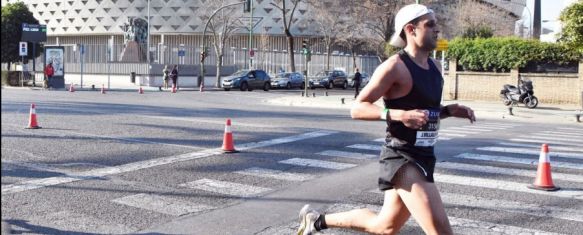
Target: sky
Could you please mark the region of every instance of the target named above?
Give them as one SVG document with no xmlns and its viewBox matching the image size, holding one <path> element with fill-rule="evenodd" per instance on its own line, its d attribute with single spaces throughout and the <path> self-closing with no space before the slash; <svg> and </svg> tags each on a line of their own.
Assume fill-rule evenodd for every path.
<svg viewBox="0 0 583 235">
<path fill-rule="evenodd" d="M 578 0 L 541 0 L 541 13 L 542 27 L 549 29 L 556 32 L 560 30 L 560 25 L 558 19 L 561 12 L 564 8 Z M 534 0 L 527 0 L 527 4 L 528 10 L 526 8 L 524 11 L 522 17 L 527 27 L 531 24 L 531 13 L 534 13 Z M 548 41 L 555 41 L 553 35 L 549 35 L 545 36 L 541 36 L 541 40 Z"/>
</svg>

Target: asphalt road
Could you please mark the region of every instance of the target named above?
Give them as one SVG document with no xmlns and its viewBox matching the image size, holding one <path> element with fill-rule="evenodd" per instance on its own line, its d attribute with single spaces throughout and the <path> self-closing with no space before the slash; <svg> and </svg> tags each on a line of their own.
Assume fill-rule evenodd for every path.
<svg viewBox="0 0 583 235">
<path fill-rule="evenodd" d="M 299 94 L 300 90 L 267 92 L 213 91 L 146 92 L 140 95 L 133 91 L 114 91 L 103 94 L 92 91 L 67 92 L 20 89 L 2 89 L 2 227 L 9 226 L 14 234 L 117 234 L 137 233 L 160 234 L 291 234 L 298 226 L 297 213 L 306 202 L 325 212 L 367 207 L 377 211 L 382 204 L 382 195 L 376 188 L 378 154 L 385 128 L 384 122 L 353 121 L 345 109 L 274 105 L 267 100 Z M 436 148 L 438 159 L 436 180 L 455 232 L 462 234 L 576 234 L 583 229 L 583 134 L 580 125 L 523 122 L 519 120 L 483 119 L 471 126 L 467 120 L 447 119 L 441 122 L 440 140 Z M 541 142 L 550 144 L 554 182 L 561 190 L 549 193 L 525 188 L 535 180 Z M 227 118 L 232 119 L 234 141 L 239 153 L 225 154 L 220 150 Z M 35 103 L 40 130 L 27 130 L 30 103 Z M 401 234 L 423 234 L 412 219 Z M 326 234 L 356 234 L 345 230 L 329 230 Z M 331 94 L 351 95 L 351 91 L 332 90 Z"/>
</svg>

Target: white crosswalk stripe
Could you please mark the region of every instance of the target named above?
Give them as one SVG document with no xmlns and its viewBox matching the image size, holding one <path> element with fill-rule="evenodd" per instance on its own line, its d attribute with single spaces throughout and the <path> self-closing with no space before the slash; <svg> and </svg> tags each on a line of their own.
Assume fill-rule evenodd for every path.
<svg viewBox="0 0 583 235">
<path fill-rule="evenodd" d="M 538 165 L 538 157 L 529 159 L 525 158 L 518 158 L 501 156 L 491 155 L 486 155 L 470 153 L 464 153 L 454 156 L 454 158 L 470 159 L 475 160 L 489 161 L 520 164 L 534 165 Z M 583 169 L 583 164 L 581 164 L 566 162 L 552 161 L 551 164 L 554 167 L 559 167 L 573 169 Z"/>
<path fill-rule="evenodd" d="M 147 194 L 143 193 L 123 197 L 112 200 L 112 202 L 125 205 L 144 209 L 156 212 L 175 216 L 179 216 L 187 214 L 215 209 L 214 207 L 207 205 L 200 204 L 194 203 L 187 201 L 178 200 L 168 196 L 157 195 L 153 194 Z"/>
<path fill-rule="evenodd" d="M 556 129 L 563 130 L 572 131 L 576 131 L 583 132 L 583 128 L 569 128 L 561 127 Z"/>
<path fill-rule="evenodd" d="M 260 177 L 267 178 L 271 178 L 279 180 L 294 181 L 304 181 L 309 180 L 315 177 L 309 174 L 297 173 L 293 173 L 282 171 L 262 168 L 256 167 L 252 167 L 254 168 L 249 168 L 244 170 L 238 171 L 233 172 L 235 173 L 245 175 Z"/>
<path fill-rule="evenodd" d="M 467 125 L 469 126 L 462 126 L 462 128 L 470 128 L 485 129 L 500 130 L 504 130 L 509 128 L 507 127 L 501 127 L 491 126 L 477 125 L 471 126 Z"/>
<path fill-rule="evenodd" d="M 579 139 L 583 138 L 583 136 L 581 135 L 563 134 L 565 133 L 560 134 L 552 133 L 538 132 L 540 133 L 534 133 L 535 135 L 540 136 L 558 137 L 569 137 L 577 139 L 578 137 Z"/>
<path fill-rule="evenodd" d="M 178 185 L 181 187 L 196 189 L 206 191 L 229 195 L 233 196 L 244 197 L 251 197 L 258 196 L 267 192 L 271 191 L 273 189 L 267 188 L 242 184 L 230 182 L 214 180 L 210 179 L 202 179 Z"/>
<path fill-rule="evenodd" d="M 297 158 L 291 158 L 293 159 L 289 159 L 281 161 L 279 163 L 303 166 L 315 167 L 322 168 L 340 170 L 350 168 L 357 166 L 356 164 L 341 163 L 311 159 Z"/>
<path fill-rule="evenodd" d="M 439 137 L 447 136 L 454 137 L 464 137 L 468 135 L 465 134 L 459 134 L 453 133 L 443 132 L 439 132 Z"/>
<path fill-rule="evenodd" d="M 333 150 L 327 150 L 322 152 L 316 153 L 319 155 L 330 156 L 335 157 L 339 157 L 357 159 L 372 159 L 378 157 L 378 155 L 368 154 L 359 153 L 353 152 L 349 152 Z"/>
<path fill-rule="evenodd" d="M 446 133 L 463 134 L 479 134 L 476 132 L 472 131 L 460 130 L 444 129 L 443 130 L 439 130 L 439 133 Z"/>
<path fill-rule="evenodd" d="M 510 141 L 518 142 L 535 143 L 543 144 L 544 143 L 548 144 L 567 145 L 571 145 L 575 143 L 566 143 L 563 141 L 559 141 L 551 140 L 554 138 L 549 138 L 548 140 L 538 139 L 530 139 L 530 135 L 529 137 L 523 138 L 511 138 Z"/>
<path fill-rule="evenodd" d="M 569 147 L 550 145 L 549 147 L 550 152 L 551 151 L 557 150 L 561 151 L 578 152 L 583 152 L 583 148 L 577 147 Z M 508 146 L 519 147 L 531 148 L 535 149 L 537 148 L 541 148 L 542 145 L 530 144 L 513 143 L 499 142 L 498 145 Z"/>
<path fill-rule="evenodd" d="M 453 130 L 451 129 L 456 130 L 469 131 L 478 132 L 489 132 L 493 130 L 487 129 L 482 129 L 474 127 L 470 128 L 464 127 L 451 127 L 446 130 Z"/>
<path fill-rule="evenodd" d="M 579 143 L 583 144 L 583 139 L 565 138 L 554 137 L 544 136 L 532 135 L 528 135 L 530 136 L 518 136 L 521 138 L 529 138 L 545 140 L 549 140 L 566 142 L 570 142 Z"/>
<path fill-rule="evenodd" d="M 539 133 L 554 134 L 563 135 L 572 136 L 583 137 L 583 133 L 568 132 L 564 132 L 548 131 L 543 131 Z"/>
<path fill-rule="evenodd" d="M 368 150 L 380 151 L 381 150 L 381 146 L 380 145 L 376 145 L 358 144 L 353 144 L 355 145 L 346 146 L 349 148 L 359 149 Z"/>
<path fill-rule="evenodd" d="M 519 148 L 499 147 L 492 146 L 488 147 L 482 147 L 476 148 L 477 150 L 495 152 L 511 153 L 522 154 L 526 154 L 530 155 L 535 156 L 539 155 L 540 151 L 535 150 L 526 148 Z M 583 154 L 571 153 L 560 152 L 552 151 L 549 150 L 548 156 L 553 157 L 571 158 L 575 159 L 583 159 Z"/>
<path fill-rule="evenodd" d="M 470 164 L 451 162 L 441 162 L 437 164 L 438 169 L 442 169 L 459 170 L 476 172 L 496 174 L 509 175 L 531 177 L 535 177 L 537 172 L 536 167 L 531 170 L 526 170 L 510 168 L 505 168 L 489 166 Z M 553 179 L 566 181 L 577 182 L 583 183 L 583 175 L 566 174 L 562 173 L 554 172 L 552 174 Z"/>
</svg>

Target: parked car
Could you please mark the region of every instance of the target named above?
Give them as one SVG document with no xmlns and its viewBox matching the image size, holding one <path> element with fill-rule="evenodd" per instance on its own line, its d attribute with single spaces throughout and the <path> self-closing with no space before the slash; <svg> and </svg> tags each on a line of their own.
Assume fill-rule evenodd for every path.
<svg viewBox="0 0 583 235">
<path fill-rule="evenodd" d="M 347 77 L 345 72 L 340 70 L 335 70 L 331 71 L 323 71 L 316 74 L 316 75 L 309 79 L 309 88 L 314 89 L 317 87 L 323 87 L 327 89 L 331 89 L 335 87 L 340 87 L 345 90 L 348 86 Z"/>
<path fill-rule="evenodd" d="M 238 88 L 242 91 L 251 91 L 254 89 L 262 89 L 267 92 L 270 89 L 271 79 L 269 75 L 265 71 L 261 70 L 241 70 L 227 77 L 222 80 L 222 86 L 226 92 L 234 88 Z"/>
<path fill-rule="evenodd" d="M 364 87 L 369 82 L 370 78 L 367 73 L 361 73 L 361 87 Z M 352 74 L 348 76 L 347 80 L 350 87 L 354 88 L 354 83 L 353 78 L 354 80 L 354 74 Z"/>
<path fill-rule="evenodd" d="M 305 84 L 304 77 L 301 73 L 297 72 L 290 72 L 286 73 L 280 73 L 274 76 L 271 81 L 271 87 L 274 88 L 283 88 L 290 89 L 295 87 L 304 88 Z"/>
</svg>

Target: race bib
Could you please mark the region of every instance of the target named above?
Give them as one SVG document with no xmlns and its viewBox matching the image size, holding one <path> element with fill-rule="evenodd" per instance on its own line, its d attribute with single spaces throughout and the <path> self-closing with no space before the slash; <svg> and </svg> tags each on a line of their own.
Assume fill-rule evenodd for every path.
<svg viewBox="0 0 583 235">
<path fill-rule="evenodd" d="M 427 109 L 428 115 L 428 122 L 420 129 L 416 131 L 416 137 L 415 146 L 424 147 L 429 147 L 434 146 L 437 141 L 438 137 L 438 133 L 440 121 L 439 117 L 440 115 L 440 109 Z"/>
</svg>

